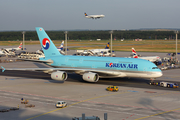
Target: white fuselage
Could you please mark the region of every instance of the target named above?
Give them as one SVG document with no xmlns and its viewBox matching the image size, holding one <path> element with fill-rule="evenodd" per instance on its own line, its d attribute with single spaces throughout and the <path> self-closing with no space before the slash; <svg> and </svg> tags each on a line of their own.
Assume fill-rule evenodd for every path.
<svg viewBox="0 0 180 120">
<path fill-rule="evenodd" d="M 107 52 L 111 50 L 109 49 L 90 49 L 90 51 L 94 52 L 92 53 L 96 53 Z"/>
<path fill-rule="evenodd" d="M 6 49 L 7 51 L 20 50 L 22 49 L 18 47 L 16 48 L 3 48 Z"/>
<path fill-rule="evenodd" d="M 97 19 L 95 18 L 102 18 L 106 16 L 104 15 L 89 15 L 84 17 L 89 18 Z"/>
<path fill-rule="evenodd" d="M 138 57 L 138 58 L 147 60 L 151 62 L 155 62 L 159 60 L 161 58 L 158 56 L 146 56 L 144 57 Z"/>
<path fill-rule="evenodd" d="M 4 52 L 0 50 L 0 55 L 4 55 Z"/>
</svg>

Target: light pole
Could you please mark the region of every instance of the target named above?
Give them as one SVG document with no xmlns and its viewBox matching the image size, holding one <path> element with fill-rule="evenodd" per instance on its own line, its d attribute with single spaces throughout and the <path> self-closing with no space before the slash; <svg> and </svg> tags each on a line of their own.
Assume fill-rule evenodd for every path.
<svg viewBox="0 0 180 120">
<path fill-rule="evenodd" d="M 22 32 L 23 36 L 23 51 L 25 47 L 25 31 Z"/>
<path fill-rule="evenodd" d="M 111 34 L 111 58 L 112 56 L 112 37 L 113 31 L 108 32 Z"/>
<path fill-rule="evenodd" d="M 65 33 L 65 44 L 66 48 L 65 51 L 65 55 L 67 55 L 67 35 L 68 31 L 63 32 Z"/>
<path fill-rule="evenodd" d="M 180 31 L 175 31 L 176 37 L 176 62 L 177 60 L 177 35 L 179 32 Z"/>
</svg>

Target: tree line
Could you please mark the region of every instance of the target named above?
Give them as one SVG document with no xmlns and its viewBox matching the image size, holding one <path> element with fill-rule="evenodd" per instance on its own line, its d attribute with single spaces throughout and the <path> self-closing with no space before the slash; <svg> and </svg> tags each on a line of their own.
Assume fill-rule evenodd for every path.
<svg viewBox="0 0 180 120">
<path fill-rule="evenodd" d="M 148 39 L 152 40 L 163 39 L 175 39 L 176 35 L 175 35 L 174 31 L 146 31 L 130 30 L 130 31 L 114 30 L 112 36 L 113 34 L 113 39 L 119 40 L 122 39 L 128 40 L 129 39 L 135 39 L 139 38 L 140 39 L 144 39 L 148 40 Z M 98 39 L 105 40 L 109 40 L 110 38 L 110 31 L 105 30 L 103 31 L 68 31 L 68 40 L 94 40 Z M 13 31 L 9 32 L 0 32 L 0 41 L 12 41 L 21 40 L 23 39 L 22 35 L 22 31 Z M 49 36 L 52 40 L 64 40 L 65 38 L 65 36 L 64 31 L 46 31 Z M 36 31 L 26 31 L 25 34 L 25 40 L 38 40 L 38 37 Z M 180 35 L 178 33 L 178 39 Z"/>
</svg>

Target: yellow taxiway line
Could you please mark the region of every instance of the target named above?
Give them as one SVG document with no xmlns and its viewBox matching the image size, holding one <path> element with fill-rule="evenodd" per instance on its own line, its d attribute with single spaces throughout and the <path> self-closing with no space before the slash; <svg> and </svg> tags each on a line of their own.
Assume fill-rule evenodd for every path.
<svg viewBox="0 0 180 120">
<path fill-rule="evenodd" d="M 77 102 L 67 106 L 68 107 L 63 107 L 65 108 L 78 104 L 84 102 L 95 99 L 109 96 L 121 94 L 127 93 L 131 93 L 129 92 L 122 92 L 120 93 L 110 94 L 96 97 L 91 98 Z M 26 120 L 30 120 L 44 115 L 57 111 L 61 109 L 62 109 L 64 108 L 60 108 L 53 110 L 39 115 L 26 119 Z"/>
<path fill-rule="evenodd" d="M 163 114 L 168 113 L 174 111 L 180 110 L 180 108 L 176 108 L 178 109 L 175 109 L 163 112 L 152 115 L 147 116 L 140 118 L 134 120 L 139 120 L 151 117 Z"/>
</svg>

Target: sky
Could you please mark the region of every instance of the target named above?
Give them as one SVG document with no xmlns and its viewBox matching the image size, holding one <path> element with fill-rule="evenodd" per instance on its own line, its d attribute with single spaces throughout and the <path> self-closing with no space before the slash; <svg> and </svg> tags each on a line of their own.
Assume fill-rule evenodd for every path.
<svg viewBox="0 0 180 120">
<path fill-rule="evenodd" d="M 80 30 L 84 29 L 89 30 L 125 30 L 147 28 L 175 28 L 180 29 L 180 14 L 179 16 L 180 8 L 180 0 L 0 0 L 0 31 L 18 31 L 25 30 L 29 31 L 30 30 L 35 31 L 35 27 L 42 27 L 46 30 Z M 99 19 L 89 19 L 84 17 L 84 11 L 89 15 L 104 14 L 106 17 Z"/>
</svg>

